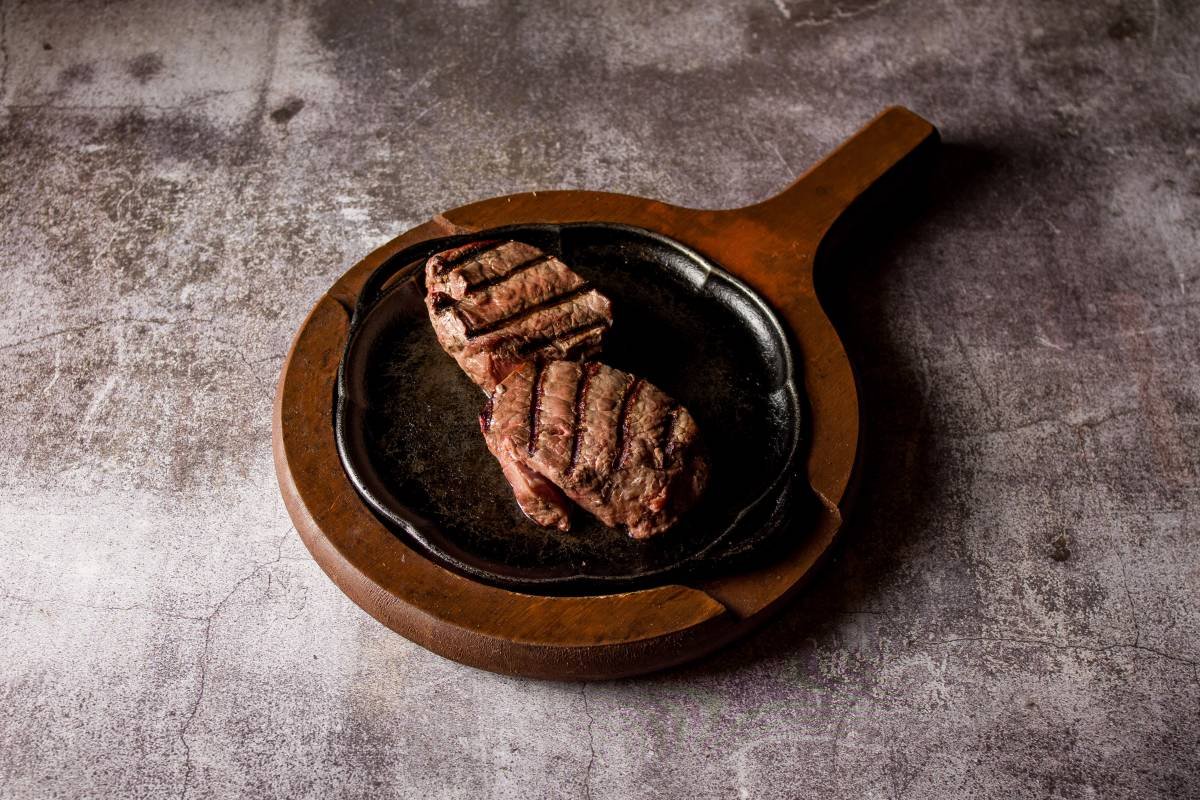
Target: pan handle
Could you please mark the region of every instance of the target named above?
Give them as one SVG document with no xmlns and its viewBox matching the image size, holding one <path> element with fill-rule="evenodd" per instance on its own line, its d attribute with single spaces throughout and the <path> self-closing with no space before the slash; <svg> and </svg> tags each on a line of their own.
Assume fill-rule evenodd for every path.
<svg viewBox="0 0 1200 800">
<path fill-rule="evenodd" d="M 906 108 L 895 106 L 885 110 L 779 194 L 757 204 L 741 209 L 737 213 L 753 216 L 778 233 L 818 244 L 841 216 L 877 183 L 903 183 L 902 174 L 908 172 L 905 167 L 925 162 L 925 156 L 936 150 L 940 141 L 939 133 L 932 124 Z"/>
</svg>

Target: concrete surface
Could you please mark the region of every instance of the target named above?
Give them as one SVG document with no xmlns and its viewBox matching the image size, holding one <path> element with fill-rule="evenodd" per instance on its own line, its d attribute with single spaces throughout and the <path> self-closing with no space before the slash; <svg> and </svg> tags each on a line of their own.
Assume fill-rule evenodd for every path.
<svg viewBox="0 0 1200 800">
<path fill-rule="evenodd" d="M 1200 547 L 1197 543 L 1200 431 L 1200 5 L 1184 0 L 1110 2 L 835 0 L 579 3 L 54 3 L 0 3 L 0 431 L 0 794 L 4 797 L 294 797 L 887 798 L 1200 797 Z M 560 187 L 607 188 L 700 206 L 737 206 L 770 194 L 888 103 L 904 103 L 938 123 L 950 145 L 928 210 L 851 273 L 839 317 L 860 363 L 874 440 L 861 509 L 837 558 L 800 601 L 760 634 L 701 665 L 635 682 L 559 685 L 491 676 L 446 662 L 390 634 L 343 597 L 305 554 L 278 499 L 268 445 L 273 381 L 292 332 L 327 284 L 369 249 L 444 208 L 507 191 Z"/>
</svg>

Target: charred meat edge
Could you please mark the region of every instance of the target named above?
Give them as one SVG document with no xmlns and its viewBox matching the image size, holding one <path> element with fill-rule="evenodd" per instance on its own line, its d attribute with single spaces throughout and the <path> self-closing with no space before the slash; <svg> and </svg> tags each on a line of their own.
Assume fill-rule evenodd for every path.
<svg viewBox="0 0 1200 800">
<path fill-rule="evenodd" d="M 454 255 L 441 261 L 437 266 L 437 275 L 444 275 L 453 268 L 470 261 L 476 260 L 481 256 L 508 243 L 507 241 L 489 240 L 462 245 Z M 434 258 L 441 254 L 435 254 Z"/>
</svg>

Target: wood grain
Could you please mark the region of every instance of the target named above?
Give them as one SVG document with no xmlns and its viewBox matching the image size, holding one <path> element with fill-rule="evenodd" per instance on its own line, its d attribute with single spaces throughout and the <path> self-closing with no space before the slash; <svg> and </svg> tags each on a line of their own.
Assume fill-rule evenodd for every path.
<svg viewBox="0 0 1200 800">
<path fill-rule="evenodd" d="M 834 223 L 869 190 L 899 172 L 898 167 L 938 143 L 934 126 L 904 108 L 888 109 L 780 194 L 752 206 L 729 210 L 695 210 L 619 194 L 573 191 L 534 192 L 490 199 L 449 211 L 385 244 L 347 272 L 314 307 L 297 334 L 279 379 L 274 415 L 274 456 L 284 501 L 306 546 L 333 581 L 364 609 L 393 630 L 439 654 L 473 666 L 503 673 L 562 679 L 595 679 L 625 676 L 668 667 L 707 653 L 755 626 L 800 587 L 838 532 L 859 453 L 859 407 L 853 372 L 841 342 L 815 295 L 813 272 L 821 245 Z M 666 234 L 717 262 L 759 291 L 788 324 L 797 342 L 812 419 L 807 475 L 825 509 L 813 529 L 795 531 L 795 549 L 771 565 L 694 586 L 667 586 L 627 593 L 582 597 L 540 597 L 489 587 L 444 569 L 411 548 L 376 520 L 357 496 L 341 468 L 334 442 L 331 397 L 354 301 L 366 278 L 386 257 L 411 244 L 451 232 L 519 223 L 601 221 L 629 224 Z"/>
</svg>

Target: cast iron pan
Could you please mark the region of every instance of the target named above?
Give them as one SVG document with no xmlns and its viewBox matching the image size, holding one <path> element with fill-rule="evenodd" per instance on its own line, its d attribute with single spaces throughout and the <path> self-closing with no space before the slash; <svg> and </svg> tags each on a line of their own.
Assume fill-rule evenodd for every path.
<svg viewBox="0 0 1200 800">
<path fill-rule="evenodd" d="M 771 553 L 789 527 L 815 508 L 801 466 L 804 421 L 792 347 L 784 328 L 765 302 L 743 283 L 692 250 L 660 234 L 614 223 L 519 225 L 430 240 L 397 252 L 368 278 L 359 297 L 338 375 L 334 420 L 338 452 L 353 486 L 379 518 L 442 564 L 492 584 L 531 593 L 572 594 L 640 588 L 719 573 Z M 480 239 L 515 239 L 556 255 L 613 300 L 614 323 L 600 360 L 646 378 L 685 404 L 698 421 L 713 463 L 711 483 L 700 503 L 673 530 L 644 542 L 635 541 L 577 509 L 569 533 L 540 528 L 524 517 L 480 433 L 477 418 L 485 397 L 438 344 L 423 303 L 423 263 L 434 252 Z"/>
</svg>

